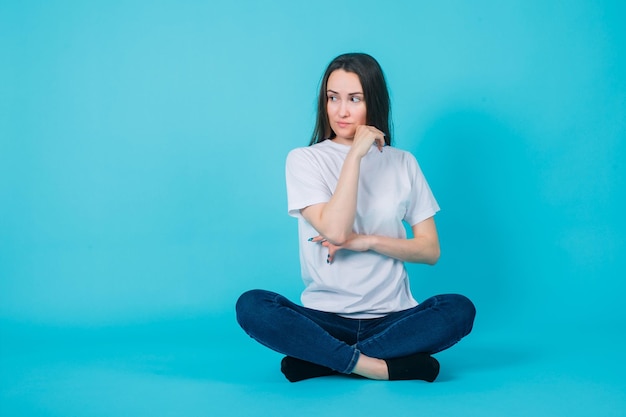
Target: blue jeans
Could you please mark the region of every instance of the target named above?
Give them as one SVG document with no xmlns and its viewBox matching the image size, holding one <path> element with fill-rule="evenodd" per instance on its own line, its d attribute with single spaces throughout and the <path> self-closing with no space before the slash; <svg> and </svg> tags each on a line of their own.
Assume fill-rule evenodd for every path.
<svg viewBox="0 0 626 417">
<path fill-rule="evenodd" d="M 357 319 L 345 318 L 333 313 L 324 312 L 302 307 L 275 293 L 263 290 L 252 290 L 242 294 L 236 304 L 237 320 L 246 333 L 260 343 L 277 352 L 330 368 L 338 372 L 348 374 L 352 372 L 361 353 L 374 358 L 387 359 L 411 355 L 419 352 L 433 354 L 449 348 L 471 332 L 475 315 L 475 306 L 465 296 L 452 294 L 433 296 L 412 309 L 391 313 L 381 318 L 367 319 Z"/>
</svg>

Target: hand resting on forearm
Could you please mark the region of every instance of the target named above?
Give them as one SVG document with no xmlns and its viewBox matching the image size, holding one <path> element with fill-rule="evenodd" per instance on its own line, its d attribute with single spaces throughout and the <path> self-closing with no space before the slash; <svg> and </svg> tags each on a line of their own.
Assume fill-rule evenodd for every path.
<svg viewBox="0 0 626 417">
<path fill-rule="evenodd" d="M 352 233 L 344 243 L 340 245 L 334 244 L 320 235 L 310 239 L 311 242 L 320 244 L 329 249 L 327 262 L 332 263 L 338 250 L 348 250 L 358 252 L 362 252 L 370 250 L 391 257 L 398 259 L 404 262 L 417 263 L 421 263 L 433 265 L 438 261 L 440 254 L 440 248 L 434 218 L 431 217 L 417 224 L 412 227 L 413 237 L 408 239 L 374 235 L 365 235 Z"/>
</svg>

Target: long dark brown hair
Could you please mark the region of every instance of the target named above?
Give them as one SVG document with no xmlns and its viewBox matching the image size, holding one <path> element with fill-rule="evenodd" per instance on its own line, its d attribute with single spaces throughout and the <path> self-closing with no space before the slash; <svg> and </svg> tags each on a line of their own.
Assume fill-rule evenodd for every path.
<svg viewBox="0 0 626 417">
<path fill-rule="evenodd" d="M 366 123 L 377 128 L 385 133 L 385 141 L 387 146 L 391 145 L 392 134 L 390 101 L 387 85 L 382 69 L 377 61 L 370 55 L 363 53 L 348 53 L 336 57 L 328 66 L 324 74 L 320 85 L 317 109 L 317 116 L 314 130 L 309 146 L 335 137 L 335 133 L 330 126 L 327 110 L 327 83 L 331 73 L 339 69 L 356 74 L 359 78 L 363 91 L 366 108 Z"/>
</svg>

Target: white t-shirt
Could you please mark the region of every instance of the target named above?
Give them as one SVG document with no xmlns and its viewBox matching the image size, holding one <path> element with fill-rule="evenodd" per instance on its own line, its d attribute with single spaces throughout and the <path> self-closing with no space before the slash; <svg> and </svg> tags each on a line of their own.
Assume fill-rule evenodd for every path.
<svg viewBox="0 0 626 417">
<path fill-rule="evenodd" d="M 320 234 L 301 215 L 300 210 L 314 204 L 328 202 L 335 190 L 342 166 L 350 147 L 326 140 L 312 146 L 294 149 L 288 155 L 286 165 L 286 177 L 289 215 L 298 217 L 301 271 L 305 287 L 301 299 L 305 307 L 334 313 L 353 318 L 372 318 L 414 307 L 417 303 L 411 294 L 407 272 L 402 261 L 371 251 L 364 252 L 338 251 L 331 265 L 326 262 L 328 250 L 320 244 L 307 241 Z M 385 147 L 382 153 L 374 145 L 362 159 L 357 196 L 357 210 L 353 231 L 360 234 L 407 238 L 402 221 L 414 225 L 433 216 L 440 209 L 414 157 L 408 152 L 391 147 Z"/>
</svg>

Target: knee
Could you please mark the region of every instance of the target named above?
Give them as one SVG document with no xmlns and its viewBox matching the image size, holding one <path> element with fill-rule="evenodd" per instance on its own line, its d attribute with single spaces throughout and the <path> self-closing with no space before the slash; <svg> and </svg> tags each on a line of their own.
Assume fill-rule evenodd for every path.
<svg viewBox="0 0 626 417">
<path fill-rule="evenodd" d="M 476 308 L 472 301 L 468 298 L 459 294 L 450 294 L 448 297 L 448 302 L 451 308 L 449 310 L 457 327 L 464 337 L 471 332 L 476 314 Z"/>
<path fill-rule="evenodd" d="M 469 334 L 472 329 L 476 314 L 476 310 L 475 306 L 472 301 L 468 298 L 462 295 L 457 295 L 457 310 L 458 308 L 461 323 L 461 327 L 465 330 L 465 335 Z"/>
<path fill-rule="evenodd" d="M 259 318 L 264 310 L 264 306 L 269 298 L 271 293 L 267 291 L 255 289 L 256 290 L 245 291 L 238 299 L 235 306 L 237 322 L 245 331 L 254 320 Z"/>
</svg>

